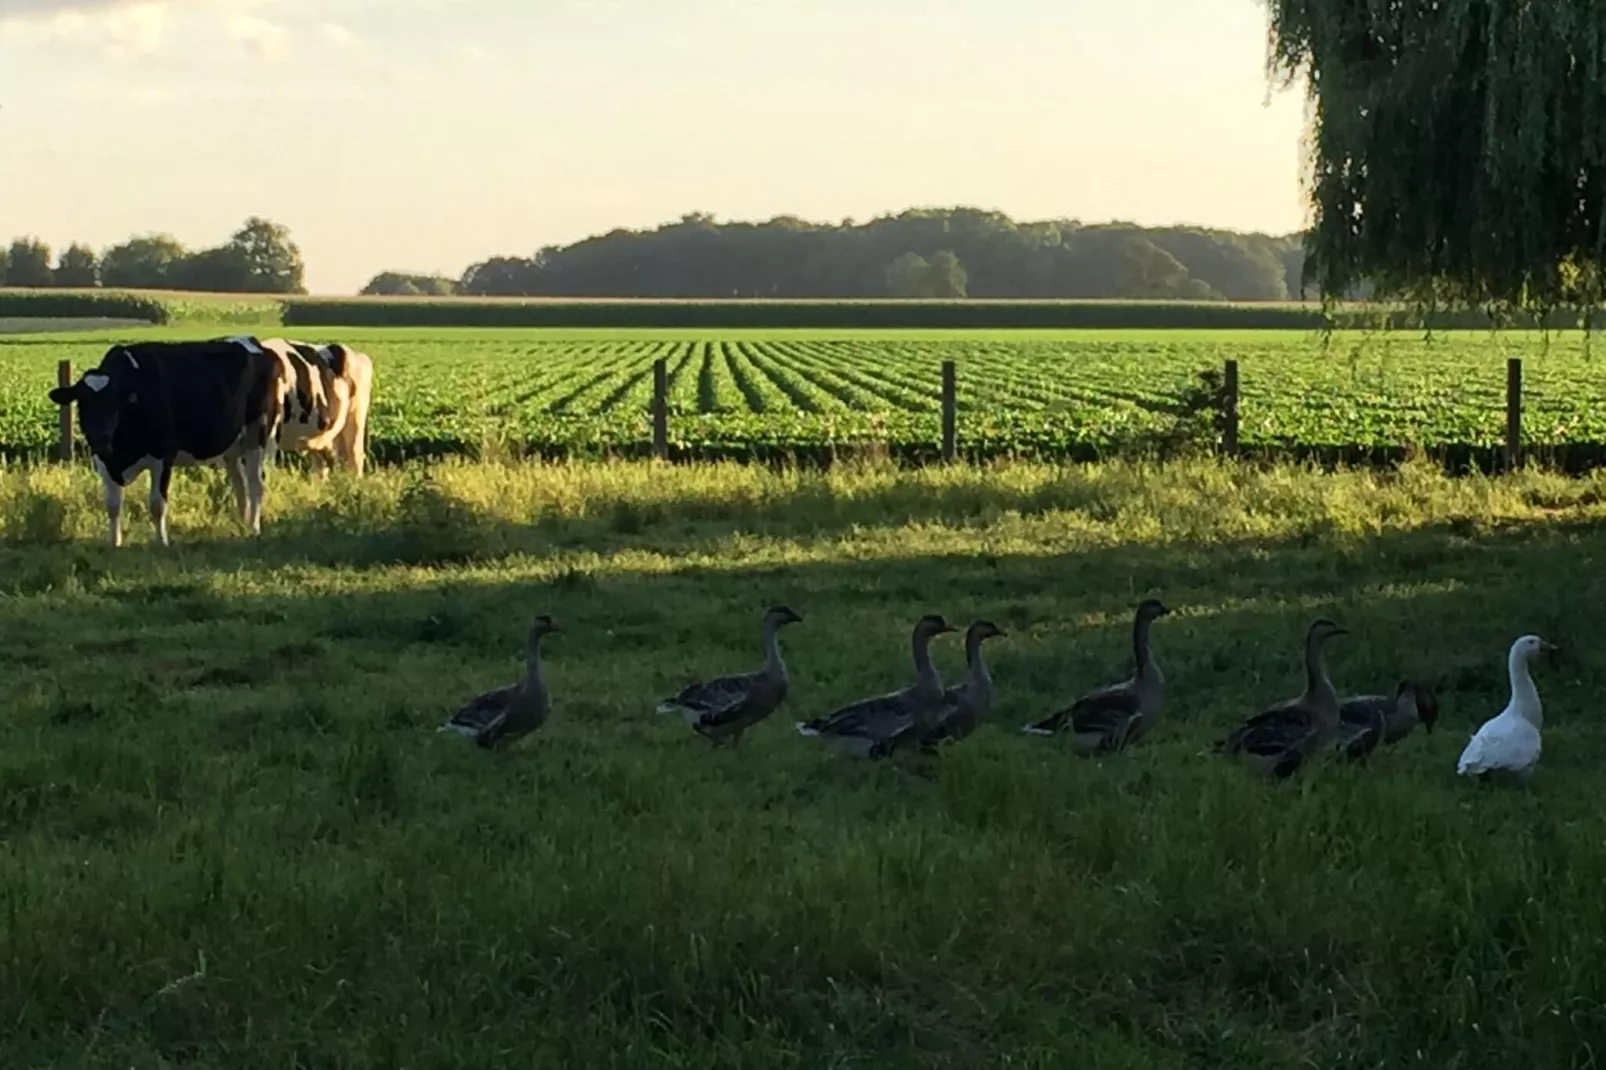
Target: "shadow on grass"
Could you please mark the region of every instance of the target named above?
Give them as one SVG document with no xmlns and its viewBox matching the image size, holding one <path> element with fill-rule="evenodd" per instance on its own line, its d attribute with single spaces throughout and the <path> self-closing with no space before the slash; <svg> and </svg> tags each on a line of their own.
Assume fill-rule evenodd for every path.
<svg viewBox="0 0 1606 1070">
<path fill-rule="evenodd" d="M 0 550 L 13 600 L 0 613 L 14 666 L 53 662 L 45 648 L 65 637 L 84 654 L 133 655 L 163 637 L 225 629 L 238 635 L 237 659 L 257 665 L 240 682 L 264 678 L 276 658 L 292 662 L 300 640 L 258 644 L 251 628 L 336 645 L 354 641 L 381 656 L 406 657 L 430 649 L 511 668 L 530 614 L 547 611 L 572 622 L 564 643 L 584 643 L 588 660 L 614 658 L 692 662 L 693 650 L 722 664 L 756 659 L 756 619 L 766 605 L 785 601 L 812 622 L 788 635 L 789 647 L 829 635 L 837 680 L 812 672 L 801 650 L 793 669 L 825 690 L 827 704 L 897 684 L 907 673 L 907 627 L 924 612 L 942 612 L 959 627 L 984 616 L 1012 633 L 988 648 L 1009 718 L 1040 712 L 1012 697 L 1012 690 L 1051 703 L 1126 673 L 1131 606 L 1150 593 L 1164 597 L 1174 614 L 1156 627 L 1156 649 L 1168 676 L 1168 704 L 1180 714 L 1232 716 L 1299 690 L 1302 628 L 1315 615 L 1333 615 L 1353 633 L 1332 646 L 1329 666 L 1341 691 L 1386 691 L 1403 675 L 1425 676 L 1446 691 L 1452 712 L 1459 692 L 1494 698 L 1505 687 L 1504 644 L 1533 631 L 1562 645 L 1559 667 L 1587 666 L 1600 584 L 1594 564 L 1606 551 L 1606 536 L 1591 522 L 1553 520 L 1482 529 L 1464 520 L 1367 536 L 1321 534 L 1169 545 L 1128 544 L 1029 554 L 978 547 L 819 561 L 718 560 L 732 533 L 722 525 L 609 536 L 607 519 L 575 522 L 562 534 L 449 511 L 378 534 L 340 533 L 309 519 L 283 521 L 257 539 L 202 540 L 172 549 L 83 546 Z M 285 566 L 331 566 L 369 580 L 271 578 Z M 617 552 L 661 554 L 663 564 L 646 572 L 618 564 Z M 675 689 L 691 677 L 659 673 L 642 696 Z M 950 681 L 964 672 L 957 642 L 941 658 Z M 1254 684 L 1236 702 L 1217 695 L 1225 681 Z M 398 565 L 424 567 L 386 577 L 382 570 Z M 92 638 L 116 622 L 116 638 Z"/>
<path fill-rule="evenodd" d="M 1066 552 L 942 551 L 944 532 L 893 557 L 789 561 L 756 553 L 653 572 L 606 554 L 579 572 L 559 558 L 493 556 L 501 571 L 301 569 L 296 558 L 349 559 L 361 539 L 296 551 L 288 523 L 257 542 L 198 542 L 165 556 L 55 547 L 6 554 L 69 563 L 58 584 L 0 602 L 11 712 L 0 730 L 0 821 L 19 861 L 2 885 L 30 920 L 10 930 L 15 1044 L 43 1059 L 92 1047 L 131 1062 L 240 1054 L 280 1061 L 334 1051 L 377 1065 L 391 1048 L 458 1063 L 510 1051 L 560 1058 L 649 1044 L 681 1066 L 816 1065 L 825 1060 L 959 1066 L 1093 1049 L 1103 1066 L 1385 1063 L 1403 1049 L 1445 1065 L 1476 1021 L 1490 1051 L 1556 1066 L 1582 1035 L 1567 1016 L 1531 1016 L 1510 991 L 1553 1000 L 1583 981 L 1554 964 L 1585 961 L 1606 922 L 1596 880 L 1606 866 L 1588 783 L 1600 747 L 1586 715 L 1603 683 L 1591 645 L 1606 535 L 1585 524 L 1546 522 L 1487 532 L 1449 524 L 1360 538 L 1327 534 L 1167 546 L 1128 543 Z M 1380 690 L 1408 671 L 1441 684 L 1443 727 L 1391 749 L 1365 770 L 1336 769 L 1263 790 L 1197 750 L 1240 716 L 1299 690 L 1301 630 L 1318 613 L 1350 627 L 1329 653 L 1341 689 Z M 907 628 L 924 612 L 993 619 L 1011 633 L 988 647 L 999 690 L 993 721 L 942 759 L 932 782 L 842 758 L 791 733 L 792 721 L 908 679 Z M 1155 592 L 1177 611 L 1155 629 L 1171 721 L 1128 756 L 1084 763 L 1015 729 L 1048 706 L 1125 672 L 1130 608 Z M 1475 796 L 1450 775 L 1463 732 L 1501 706 L 1506 645 L 1527 630 L 1563 644 L 1562 659 L 1537 673 L 1550 714 L 1545 776 L 1529 795 Z M 652 705 L 693 676 L 757 665 L 757 615 L 778 600 L 805 616 L 782 640 L 794 680 L 789 704 L 737 751 L 715 752 Z M 433 729 L 459 701 L 516 673 L 521 632 L 538 610 L 564 623 L 547 647 L 555 714 L 543 733 L 505 755 L 486 755 Z M 670 556 L 710 546 L 724 531 L 651 529 L 621 538 Z M 216 976 L 168 989 L 193 971 L 199 946 Z M 957 643 L 938 651 L 946 677 L 958 674 Z"/>
</svg>

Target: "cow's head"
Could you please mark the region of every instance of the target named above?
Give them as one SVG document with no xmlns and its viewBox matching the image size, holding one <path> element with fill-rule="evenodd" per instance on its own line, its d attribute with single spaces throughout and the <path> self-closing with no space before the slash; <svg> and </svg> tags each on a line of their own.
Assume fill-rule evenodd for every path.
<svg viewBox="0 0 1606 1070">
<path fill-rule="evenodd" d="M 136 381 L 139 367 L 134 356 L 127 349 L 115 348 L 108 352 L 98 368 L 86 372 L 71 386 L 54 388 L 49 393 L 50 399 L 59 405 L 78 404 L 78 414 L 80 426 L 92 450 L 98 454 L 108 454 L 120 422 L 128 410 L 139 401 Z"/>
</svg>

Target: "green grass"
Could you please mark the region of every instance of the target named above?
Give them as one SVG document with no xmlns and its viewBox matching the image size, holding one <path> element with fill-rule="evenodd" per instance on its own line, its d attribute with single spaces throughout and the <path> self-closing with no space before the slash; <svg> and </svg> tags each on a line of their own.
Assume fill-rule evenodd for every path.
<svg viewBox="0 0 1606 1070">
<path fill-rule="evenodd" d="M 1566 1066 L 1600 1035 L 1606 968 L 1606 821 L 1598 804 L 1603 673 L 1592 643 L 1602 594 L 1606 478 L 1445 479 L 1425 467 L 1331 475 L 1203 464 L 772 472 L 760 467 L 584 464 L 385 469 L 359 483 L 273 474 L 262 538 L 235 534 L 220 473 L 187 470 L 174 483 L 171 550 L 153 548 L 138 493 L 130 496 L 130 546 L 103 547 L 98 484 L 82 465 L 0 473 L 0 646 L 7 654 L 0 734 L 0 1000 L 8 1065 L 823 1067 Z M 1347 625 L 1328 661 L 1342 691 L 1387 689 L 1401 673 L 1428 675 L 1441 691 L 1441 726 L 1378 755 L 1368 768 L 1319 767 L 1292 784 L 1266 786 L 1199 752 L 1249 711 L 1297 692 L 1302 627 L 1319 614 Z M 908 678 L 907 628 L 929 611 L 997 621 L 1010 635 L 989 645 L 998 691 L 992 721 L 928 769 L 856 763 L 792 732 L 792 722 Z M 1126 669 L 1130 607 L 1154 593 L 1175 609 L 1154 631 L 1168 686 L 1166 720 L 1123 757 L 1083 762 L 1017 726 Z M 716 751 L 652 706 L 695 676 L 757 664 L 757 615 L 778 600 L 805 616 L 782 640 L 794 680 L 789 703 L 734 751 Z M 1481 791 L 1452 775 L 1466 733 L 1505 702 L 1504 651 L 1528 630 L 1562 644 L 1562 656 L 1536 671 L 1547 714 L 1545 763 L 1529 792 Z M 434 728 L 473 693 L 512 678 L 527 617 L 544 610 L 566 628 L 547 645 L 555 714 L 543 734 L 495 757 Z M 958 643 L 942 639 L 936 655 L 947 679 L 960 671 Z"/>
<path fill-rule="evenodd" d="M 1241 368 L 1241 440 L 1249 449 L 1494 451 L 1504 438 L 1505 359 L 1514 352 L 1525 356 L 1524 439 L 1552 453 L 1598 460 L 1606 450 L 1606 391 L 1596 362 L 1577 333 L 1553 336 L 1459 332 L 1423 337 L 1354 332 L 1336 334 L 1327 347 L 1310 331 L 587 330 L 351 329 L 308 335 L 362 347 L 377 361 L 371 449 L 381 459 L 513 449 L 551 456 L 645 453 L 649 442 L 652 362 L 664 358 L 670 371 L 670 445 L 679 456 L 745 458 L 828 454 L 840 447 L 874 443 L 902 456 L 930 458 L 940 437 L 939 386 L 942 360 L 958 366 L 959 447 L 974 459 L 1008 454 L 1079 458 L 1132 451 L 1166 432 L 1172 420 L 1168 407 L 1205 372 L 1236 358 Z M 82 369 L 98 361 L 110 341 L 104 332 L 0 337 L 0 452 L 13 457 L 47 457 L 56 435 L 57 414 L 46 396 L 61 358 Z M 118 337 L 206 337 L 231 328 L 123 330 Z"/>
</svg>

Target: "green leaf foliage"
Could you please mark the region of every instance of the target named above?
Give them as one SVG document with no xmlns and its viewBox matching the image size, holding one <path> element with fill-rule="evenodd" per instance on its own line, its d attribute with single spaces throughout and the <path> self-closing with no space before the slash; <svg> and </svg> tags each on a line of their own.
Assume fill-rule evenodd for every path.
<svg viewBox="0 0 1606 1070">
<path fill-rule="evenodd" d="M 1310 143 L 1313 219 L 1302 276 L 1328 300 L 1351 294 L 1364 285 L 1423 307 L 1486 307 L 1501 315 L 1563 307 L 1591 309 L 1602 303 L 1601 266 L 1606 240 L 1606 7 L 1593 0 L 1270 0 L 1269 72 L 1287 83 L 1304 75 L 1313 106 Z"/>
</svg>

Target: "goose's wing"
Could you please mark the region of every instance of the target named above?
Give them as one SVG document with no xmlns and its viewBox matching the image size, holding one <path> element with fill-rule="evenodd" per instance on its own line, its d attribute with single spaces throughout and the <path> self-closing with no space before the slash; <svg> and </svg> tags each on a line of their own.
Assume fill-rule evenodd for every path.
<svg viewBox="0 0 1606 1070">
<path fill-rule="evenodd" d="M 1139 698 L 1130 681 L 1123 682 L 1100 688 L 1083 695 L 1070 705 L 1023 729 L 1029 734 L 1050 735 L 1068 729 L 1079 735 L 1124 733 L 1141 713 Z"/>
<path fill-rule="evenodd" d="M 958 718 L 963 718 L 973 712 L 973 696 L 967 681 L 947 686 L 944 690 L 936 718 L 939 729 Z"/>
<path fill-rule="evenodd" d="M 1360 723 L 1349 720 L 1341 720 L 1334 741 L 1334 747 L 1350 760 L 1358 760 L 1370 754 L 1382 740 L 1386 722 L 1379 718 L 1370 723 Z"/>
<path fill-rule="evenodd" d="M 1349 760 L 1360 760 L 1371 754 L 1384 739 L 1395 704 L 1393 697 L 1377 694 L 1351 696 L 1339 705 L 1339 719 L 1334 744 L 1335 748 Z"/>
<path fill-rule="evenodd" d="M 978 719 L 976 710 L 972 708 L 970 692 L 966 682 L 945 687 L 941 706 L 936 717 L 936 726 L 923 742 L 928 748 L 948 738 L 961 738 L 973 730 Z M 913 726 L 912 716 L 909 723 Z"/>
<path fill-rule="evenodd" d="M 812 736 L 826 735 L 886 739 L 913 723 L 913 711 L 905 692 L 896 692 L 854 702 L 822 718 L 797 724 L 800 734 Z"/>
<path fill-rule="evenodd" d="M 498 727 L 505 720 L 509 703 L 519 687 L 514 683 L 488 691 L 474 698 L 456 712 L 439 730 L 450 731 L 469 736 L 478 737 Z"/>
<path fill-rule="evenodd" d="M 740 673 L 727 675 L 689 685 L 675 697 L 660 704 L 657 711 L 661 713 L 680 713 L 689 724 L 715 727 L 739 715 L 750 697 L 758 673 Z"/>
<path fill-rule="evenodd" d="M 1457 772 L 1462 775 L 1476 775 L 1499 769 L 1522 771 L 1528 769 L 1538 760 L 1541 750 L 1540 735 L 1526 719 L 1514 714 L 1504 712 L 1483 724 L 1471 738 L 1458 761 Z"/>
<path fill-rule="evenodd" d="M 1283 751 L 1301 742 L 1315 730 L 1315 721 L 1309 711 L 1294 703 L 1285 703 L 1268 709 L 1249 718 L 1215 747 L 1219 753 L 1267 756 Z"/>
<path fill-rule="evenodd" d="M 1070 719 L 1074 731 L 1078 733 L 1107 733 L 1124 734 L 1142 713 L 1139 695 L 1131 688 L 1122 684 L 1119 688 L 1104 689 L 1087 697 L 1072 707 Z"/>
<path fill-rule="evenodd" d="M 1368 694 L 1350 697 L 1341 703 L 1339 709 L 1339 720 L 1341 724 L 1358 727 L 1365 727 L 1373 725 L 1379 717 L 1387 719 L 1394 710 L 1394 699 L 1388 696 Z"/>
</svg>

